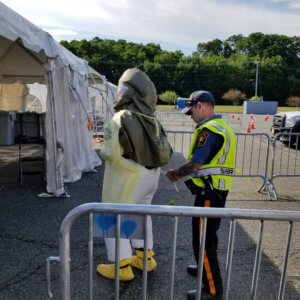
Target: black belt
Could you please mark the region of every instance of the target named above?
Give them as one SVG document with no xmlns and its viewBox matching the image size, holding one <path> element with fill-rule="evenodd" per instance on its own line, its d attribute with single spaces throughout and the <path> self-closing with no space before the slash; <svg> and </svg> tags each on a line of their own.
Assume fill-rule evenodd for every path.
<svg viewBox="0 0 300 300">
<path fill-rule="evenodd" d="M 223 198 L 229 192 L 226 190 L 220 190 L 213 187 L 211 180 L 203 178 L 201 178 L 203 181 L 205 185 L 204 187 L 200 187 L 194 184 L 194 183 L 191 178 L 187 180 L 186 179 L 185 183 L 187 187 L 191 192 L 194 195 L 201 194 L 201 192 L 205 191 L 209 191 L 213 192 L 217 194 L 219 198 Z"/>
</svg>

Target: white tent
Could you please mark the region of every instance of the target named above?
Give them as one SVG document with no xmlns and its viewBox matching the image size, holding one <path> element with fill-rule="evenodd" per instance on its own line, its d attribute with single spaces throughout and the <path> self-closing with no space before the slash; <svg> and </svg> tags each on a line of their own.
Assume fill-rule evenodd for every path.
<svg viewBox="0 0 300 300">
<path fill-rule="evenodd" d="M 91 68 L 90 67 L 89 80 L 89 84 L 88 88 L 89 92 L 89 97 L 91 102 L 93 122 L 94 127 L 93 133 L 96 135 L 98 131 L 96 127 L 97 127 L 97 119 L 101 118 L 104 124 L 108 122 L 112 117 L 114 113 L 113 105 L 116 99 L 117 90 L 117 86 L 107 81 L 105 77 L 101 75 Z M 27 84 L 27 92 L 25 97 L 24 95 L 24 100 L 21 111 L 26 111 L 33 112 L 42 113 L 46 112 L 47 89 L 46 84 L 34 83 L 32 84 Z M 1 89 L 1 83 L 0 86 Z"/>
<path fill-rule="evenodd" d="M 106 124 L 112 117 L 114 113 L 113 106 L 116 100 L 117 94 L 117 86 L 107 81 L 103 81 L 103 77 L 99 78 L 99 74 L 98 76 L 93 69 L 90 70 L 89 89 L 89 93 L 92 105 L 92 112 L 94 123 L 93 129 L 94 135 L 102 134 L 104 124 Z"/>
<path fill-rule="evenodd" d="M 34 84 L 28 84 L 27 86 L 28 90 L 28 94 L 26 96 L 24 103 L 24 111 L 42 113 L 46 112 L 47 94 L 47 86 L 44 84 L 36 83 L 32 83 Z"/>
<path fill-rule="evenodd" d="M 92 134 L 87 128 L 86 123 L 92 110 L 88 92 L 88 80 L 90 71 L 87 62 L 77 57 L 60 45 L 46 32 L 34 25 L 0 2 L 0 82 L 8 87 L 13 83 L 32 83 L 37 82 L 46 84 L 47 89 L 46 118 L 46 139 L 47 191 L 57 196 L 65 193 L 64 182 L 72 182 L 79 179 L 83 172 L 93 170 L 95 166 L 101 163 L 92 147 Z M 0 100 L 0 111 L 10 100 L 10 96 Z M 5 91 L 10 90 L 5 87 Z"/>
</svg>

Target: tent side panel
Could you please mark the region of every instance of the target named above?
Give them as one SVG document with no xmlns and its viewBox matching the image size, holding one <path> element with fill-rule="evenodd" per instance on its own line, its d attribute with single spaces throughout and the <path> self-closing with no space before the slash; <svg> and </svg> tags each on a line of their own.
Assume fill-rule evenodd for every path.
<svg viewBox="0 0 300 300">
<path fill-rule="evenodd" d="M 50 100 L 51 94 L 49 93 L 47 104 L 47 114 L 51 113 L 47 122 L 47 128 L 56 142 L 49 141 L 51 146 L 48 148 L 48 140 L 52 139 L 47 137 L 47 151 L 50 162 L 51 159 L 56 167 L 57 182 L 73 182 L 81 178 L 82 172 L 92 171 L 96 165 L 100 165 L 101 161 L 97 156 L 93 148 L 92 139 L 92 132 L 88 131 L 87 124 L 87 120 L 91 111 L 91 107 L 90 100 L 88 96 L 88 84 L 85 77 L 61 64 L 59 59 L 51 60 L 52 88 L 50 87 L 53 93 L 52 105 Z M 49 191 L 56 187 L 61 188 L 62 186 L 54 182 L 49 183 L 54 170 L 51 167 L 52 171 L 47 172 L 47 190 Z M 50 116 L 53 115 L 54 122 L 51 122 Z"/>
</svg>

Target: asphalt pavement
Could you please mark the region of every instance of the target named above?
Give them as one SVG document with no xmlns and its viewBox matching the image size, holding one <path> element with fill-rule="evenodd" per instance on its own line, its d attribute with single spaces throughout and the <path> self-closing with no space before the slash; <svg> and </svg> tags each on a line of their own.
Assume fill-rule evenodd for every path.
<svg viewBox="0 0 300 300">
<path fill-rule="evenodd" d="M 1 163 L 0 174 L 0 209 L 1 213 L 0 224 L 0 299 L 47 299 L 46 270 L 46 257 L 58 255 L 59 227 L 66 214 L 73 208 L 86 202 L 101 202 L 101 190 L 103 175 L 103 166 L 97 168 L 98 173 L 85 173 L 80 181 L 66 185 L 71 198 L 38 198 L 38 194 L 45 191 L 39 175 L 24 177 L 24 188 L 18 186 L 18 174 L 17 153 L 8 147 L 0 150 Z M 270 209 L 300 211 L 299 178 L 281 179 L 278 185 L 278 199 L 270 201 L 266 195 L 257 192 L 262 183 L 260 178 L 234 178 L 233 186 L 227 202 L 227 208 Z M 267 221 L 265 225 L 257 299 L 277 299 L 279 285 L 285 250 L 288 226 L 287 222 Z M 250 298 L 251 285 L 259 226 L 259 221 L 237 221 L 229 299 L 237 300 Z M 172 220 L 168 217 L 153 217 L 154 241 L 154 250 L 158 266 L 148 277 L 148 299 L 167 299 L 171 256 Z M 71 277 L 72 299 L 88 299 L 88 217 L 83 215 L 74 225 L 71 236 Z M 187 291 L 196 287 L 196 280 L 186 273 L 186 267 L 194 261 L 191 245 L 191 219 L 187 217 L 179 217 L 175 276 L 174 299 L 184 299 Z M 293 300 L 300 299 L 300 243 L 299 234 L 300 224 L 294 224 L 286 283 L 285 298 Z M 163 205 L 173 202 L 177 205 L 193 206 L 193 198 L 181 180 L 178 184 L 179 192 L 162 175 L 153 203 Z M 113 299 L 114 291 L 114 283 L 99 276 L 96 272 L 95 268 L 98 263 L 107 262 L 103 239 L 96 239 L 94 245 L 94 299 Z M 120 299 L 142 299 L 142 272 L 134 270 L 136 279 L 130 282 L 120 284 Z M 229 229 L 229 221 L 223 219 L 219 233 L 219 245 L 218 250 L 223 278 L 225 278 L 225 267 Z M 59 299 L 59 268 L 55 262 L 52 266 L 52 287 L 54 299 Z"/>
</svg>

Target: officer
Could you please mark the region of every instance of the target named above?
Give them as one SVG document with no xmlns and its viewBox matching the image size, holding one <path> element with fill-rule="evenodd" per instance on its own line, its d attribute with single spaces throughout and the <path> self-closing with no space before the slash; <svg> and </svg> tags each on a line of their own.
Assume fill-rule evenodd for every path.
<svg viewBox="0 0 300 300">
<path fill-rule="evenodd" d="M 197 124 L 192 141 L 186 163 L 177 169 L 169 170 L 166 175 L 170 181 L 174 182 L 180 178 L 190 175 L 189 179 L 185 181 L 192 194 L 196 195 L 194 206 L 199 207 L 224 207 L 232 179 L 235 157 L 236 142 L 234 133 L 227 123 L 223 120 L 221 115 L 215 114 L 214 109 L 215 100 L 212 94 L 207 91 L 200 90 L 192 93 L 182 112 L 190 116 Z M 221 218 L 209 218 L 207 222 L 206 238 L 204 256 L 202 299 L 222 299 L 223 290 L 217 254 L 218 239 L 217 234 L 220 224 Z M 198 263 L 200 237 L 201 231 L 201 218 L 195 217 L 192 219 L 193 249 L 195 258 Z M 197 265 L 192 265 L 187 268 L 188 273 L 193 276 L 197 276 Z M 188 299 L 196 299 L 196 290 L 192 290 L 187 294 Z"/>
</svg>

